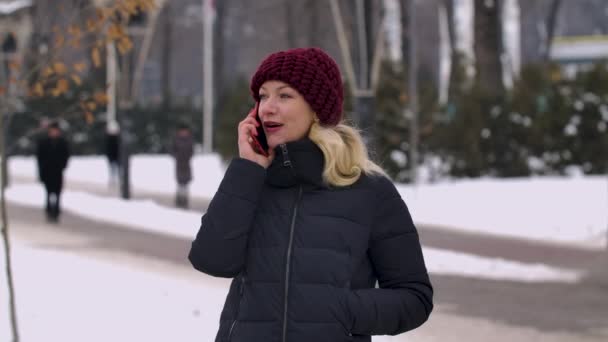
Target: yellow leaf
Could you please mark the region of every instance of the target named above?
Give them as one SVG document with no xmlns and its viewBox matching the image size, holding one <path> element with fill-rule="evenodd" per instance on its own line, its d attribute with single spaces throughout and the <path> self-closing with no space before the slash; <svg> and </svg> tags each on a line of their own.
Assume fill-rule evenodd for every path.
<svg viewBox="0 0 608 342">
<path fill-rule="evenodd" d="M 121 26 L 117 24 L 113 24 L 109 26 L 107 34 L 110 39 L 115 40 L 116 40 L 124 36 L 125 36 L 125 32 L 122 26 Z"/>
<path fill-rule="evenodd" d="M 108 100 L 107 94 L 103 92 L 96 92 L 93 96 L 94 101 L 100 105 L 103 105 L 107 104 Z"/>
<path fill-rule="evenodd" d="M 41 82 L 36 82 L 38 83 L 35 83 L 33 90 L 34 95 L 41 97 L 44 96 L 44 88 Z"/>
<path fill-rule="evenodd" d="M 92 60 L 95 67 L 100 67 L 101 65 L 101 59 L 100 52 L 98 48 L 93 48 L 92 52 L 91 53 Z"/>
<path fill-rule="evenodd" d="M 79 86 L 82 84 L 82 80 L 81 79 L 78 75 L 74 74 L 71 77 L 75 84 Z"/>
<path fill-rule="evenodd" d="M 51 91 L 51 95 L 54 97 L 57 97 L 61 95 L 61 91 L 58 89 L 54 89 Z"/>
<path fill-rule="evenodd" d="M 11 70 L 15 70 L 19 69 L 21 65 L 20 64 L 19 62 L 13 61 L 15 62 L 10 62 L 9 65 L 9 69 Z"/>
<path fill-rule="evenodd" d="M 75 25 L 70 25 L 68 28 L 68 32 L 73 35 L 75 36 L 79 36 L 81 33 L 81 31 L 79 27 Z"/>
<path fill-rule="evenodd" d="M 141 6 L 143 10 L 149 10 L 155 8 L 155 1 L 153 0 L 143 0 Z"/>
<path fill-rule="evenodd" d="M 97 22 L 92 19 L 87 19 L 86 24 L 87 30 L 90 32 L 95 31 L 97 27 Z"/>
<path fill-rule="evenodd" d="M 67 92 L 69 88 L 69 83 L 67 79 L 63 78 L 62 78 L 58 80 L 56 85 L 56 89 L 59 90 L 60 94 L 63 93 Z"/>
<path fill-rule="evenodd" d="M 53 75 L 54 74 L 54 70 L 50 67 L 45 67 L 47 68 L 44 68 L 42 73 L 43 77 L 47 78 Z"/>
<path fill-rule="evenodd" d="M 86 111 L 85 114 L 85 119 L 87 123 L 87 124 L 91 125 L 94 121 L 94 118 L 93 113 L 89 112 L 91 111 Z"/>
<path fill-rule="evenodd" d="M 83 72 L 86 68 L 86 63 L 82 62 L 81 62 L 74 64 L 73 68 L 78 72 Z"/>
<path fill-rule="evenodd" d="M 96 15 L 98 20 L 103 21 L 107 17 L 105 9 L 101 8 L 97 8 L 99 9 L 96 9 Z"/>
<path fill-rule="evenodd" d="M 76 49 L 80 48 L 80 39 L 78 38 L 74 38 L 76 39 L 72 39 L 69 44 L 70 46 L 71 47 Z"/>
<path fill-rule="evenodd" d="M 65 64 L 61 62 L 55 62 L 53 66 L 54 71 L 59 75 L 63 75 L 67 72 L 67 68 Z"/>
<path fill-rule="evenodd" d="M 55 46 L 56 48 L 60 48 L 64 46 L 65 40 L 64 36 L 60 34 L 58 34 L 55 38 Z"/>
<path fill-rule="evenodd" d="M 117 44 L 118 49 L 121 54 L 124 54 L 132 49 L 133 45 L 131 41 L 127 36 L 123 37 L 118 41 L 118 46 Z"/>
<path fill-rule="evenodd" d="M 88 101 L 86 104 L 86 108 L 90 111 L 95 111 L 97 108 L 97 104 L 93 101 Z"/>
</svg>

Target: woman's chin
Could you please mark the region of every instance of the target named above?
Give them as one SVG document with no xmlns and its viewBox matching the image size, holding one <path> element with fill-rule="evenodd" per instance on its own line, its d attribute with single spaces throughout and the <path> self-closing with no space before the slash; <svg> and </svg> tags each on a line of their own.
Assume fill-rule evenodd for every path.
<svg viewBox="0 0 608 342">
<path fill-rule="evenodd" d="M 284 142 L 284 141 L 280 139 L 275 139 L 272 138 L 268 139 L 268 145 L 270 150 L 274 149 L 278 146 Z"/>
</svg>

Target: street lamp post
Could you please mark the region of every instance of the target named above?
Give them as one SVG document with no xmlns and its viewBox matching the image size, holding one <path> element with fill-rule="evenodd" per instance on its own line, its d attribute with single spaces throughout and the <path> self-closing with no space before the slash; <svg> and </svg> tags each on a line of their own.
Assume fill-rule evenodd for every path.
<svg viewBox="0 0 608 342">
<path fill-rule="evenodd" d="M 213 43 L 213 0 L 202 0 L 203 16 L 203 123 L 202 127 L 203 143 L 203 151 L 210 154 L 213 150 L 213 98 Z"/>
<path fill-rule="evenodd" d="M 116 95 L 114 99 L 118 105 L 119 112 L 123 112 L 120 116 L 120 124 L 121 128 L 120 133 L 120 191 L 122 199 L 131 199 L 130 164 L 130 159 L 134 137 L 131 131 L 131 120 L 125 116 L 124 111 L 132 108 L 137 94 L 133 93 L 132 85 L 133 79 L 133 64 L 132 66 L 133 50 L 121 57 L 120 84 L 120 97 L 117 101 Z M 127 25 L 127 32 L 129 36 L 134 37 L 145 35 L 146 16 L 145 12 L 140 11 L 131 16 Z M 119 84 L 115 78 L 115 85 Z"/>
<path fill-rule="evenodd" d="M 413 185 L 417 184 L 418 178 L 418 144 L 419 140 L 418 125 L 418 95 L 417 70 L 418 58 L 417 60 L 416 14 L 415 10 L 416 0 L 410 0 L 408 8 L 409 32 L 409 47 L 408 80 L 409 105 L 410 133 L 410 153 L 409 157 L 410 167 L 410 180 Z"/>
</svg>

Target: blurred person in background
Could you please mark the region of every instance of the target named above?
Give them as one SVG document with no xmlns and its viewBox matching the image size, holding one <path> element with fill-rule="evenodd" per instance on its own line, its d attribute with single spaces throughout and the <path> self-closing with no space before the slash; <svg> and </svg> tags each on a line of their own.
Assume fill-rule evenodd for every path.
<svg viewBox="0 0 608 342">
<path fill-rule="evenodd" d="M 120 127 L 116 121 L 110 121 L 107 126 L 106 130 L 105 141 L 105 154 L 108 162 L 109 170 L 109 187 L 115 187 L 119 182 L 119 176 L 120 158 L 119 160 L 120 152 Z"/>
<path fill-rule="evenodd" d="M 175 201 L 177 207 L 182 208 L 188 208 L 189 197 L 188 186 L 192 179 L 191 160 L 194 150 L 194 140 L 189 126 L 185 123 L 181 123 L 178 127 L 172 142 L 171 153 L 175 161 L 175 172 L 177 184 L 176 198 Z"/>
<path fill-rule="evenodd" d="M 417 328 L 427 320 L 433 308 L 433 289 L 426 269 L 416 228 L 404 202 L 386 173 L 369 159 L 367 149 L 359 132 L 343 121 L 343 84 L 337 63 L 319 48 L 299 48 L 273 53 L 264 59 L 252 78 L 250 87 L 256 106 L 238 125 L 239 156 L 231 162 L 218 189 L 202 219 L 202 224 L 189 253 L 189 260 L 196 269 L 213 276 L 233 278 L 221 316 L 216 341 L 249 342 L 371 341 L 371 335 L 395 335 Z M 262 135 L 266 136 L 267 150 L 255 150 L 255 140 L 263 140 Z"/>
<path fill-rule="evenodd" d="M 60 198 L 63 186 L 63 175 L 64 171 L 67 166 L 70 155 L 69 146 L 67 141 L 63 136 L 59 123 L 54 121 L 47 125 L 47 134 L 38 140 L 36 151 L 36 157 L 38 166 L 39 180 L 44 184 L 46 192 L 46 208 L 45 206 L 47 220 L 51 222 L 58 222 L 61 211 L 60 208 Z"/>
</svg>

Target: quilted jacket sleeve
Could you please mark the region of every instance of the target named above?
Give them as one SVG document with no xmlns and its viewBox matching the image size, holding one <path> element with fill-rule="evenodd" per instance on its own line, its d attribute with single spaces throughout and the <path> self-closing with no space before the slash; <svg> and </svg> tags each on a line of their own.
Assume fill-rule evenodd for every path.
<svg viewBox="0 0 608 342">
<path fill-rule="evenodd" d="M 243 267 L 245 260 L 248 235 L 253 220 L 258 199 L 262 190 L 266 172 L 264 168 L 255 163 L 245 159 L 238 158 L 231 162 L 218 189 L 202 219 L 201 227 L 192 245 L 188 257 L 194 268 L 209 275 L 221 277 L 235 277 Z"/>
<path fill-rule="evenodd" d="M 379 182 L 379 196 L 372 236 L 368 253 L 377 276 L 379 288 L 350 291 L 347 296 L 347 303 L 352 316 L 352 333 L 364 335 L 394 335 L 417 328 L 427 320 L 433 308 L 433 289 L 426 268 L 417 232 L 407 207 L 394 186 L 387 178 Z"/>
</svg>

